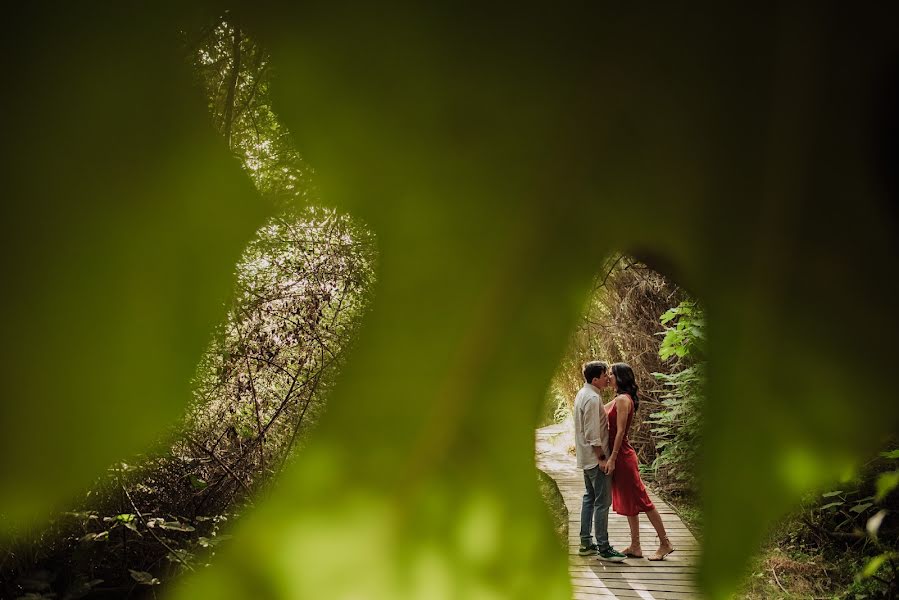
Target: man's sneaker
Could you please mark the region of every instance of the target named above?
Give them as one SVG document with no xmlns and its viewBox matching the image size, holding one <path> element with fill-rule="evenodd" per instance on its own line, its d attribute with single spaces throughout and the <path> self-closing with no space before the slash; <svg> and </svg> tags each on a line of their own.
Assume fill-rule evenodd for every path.
<svg viewBox="0 0 899 600">
<path fill-rule="evenodd" d="M 582 545 L 579 548 L 578 554 L 581 556 L 586 556 L 595 555 L 599 554 L 598 546 L 594 543 L 593 543 L 586 546 Z"/>
<path fill-rule="evenodd" d="M 607 548 L 598 552 L 599 560 L 611 562 L 623 562 L 626 558 L 625 554 L 615 551 L 611 546 Z"/>
</svg>

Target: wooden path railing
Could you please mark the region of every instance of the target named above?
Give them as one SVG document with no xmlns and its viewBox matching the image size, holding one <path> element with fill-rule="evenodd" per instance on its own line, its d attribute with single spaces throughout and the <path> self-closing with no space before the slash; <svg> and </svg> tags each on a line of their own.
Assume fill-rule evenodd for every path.
<svg viewBox="0 0 899 600">
<path fill-rule="evenodd" d="M 650 489 L 650 497 L 661 514 L 669 536 L 677 550 L 663 561 L 651 562 L 645 559 L 628 559 L 623 563 L 606 563 L 591 557 L 578 557 L 580 512 L 584 486 L 582 471 L 577 468 L 574 457 L 566 452 L 572 442 L 570 430 L 561 424 L 536 430 L 537 467 L 555 480 L 564 499 L 569 515 L 569 569 L 575 600 L 620 598 L 650 600 L 689 600 L 701 598 L 694 583 L 699 546 L 694 537 L 673 510 Z M 609 526 L 610 542 L 617 550 L 622 550 L 629 545 L 630 539 L 627 519 L 610 511 Z M 645 515 L 640 516 L 641 545 L 645 556 L 653 553 L 658 546 L 656 534 Z"/>
</svg>

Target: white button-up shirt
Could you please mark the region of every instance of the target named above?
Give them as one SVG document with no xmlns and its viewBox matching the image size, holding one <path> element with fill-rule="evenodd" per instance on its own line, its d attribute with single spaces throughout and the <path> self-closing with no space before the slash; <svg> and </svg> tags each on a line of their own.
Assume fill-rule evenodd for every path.
<svg viewBox="0 0 899 600">
<path fill-rule="evenodd" d="M 593 446 L 600 446 L 607 459 L 610 455 L 608 417 L 605 412 L 599 389 L 589 383 L 585 383 L 582 389 L 577 393 L 574 404 L 575 444 L 578 468 L 588 469 L 598 465 L 598 461 Z"/>
</svg>

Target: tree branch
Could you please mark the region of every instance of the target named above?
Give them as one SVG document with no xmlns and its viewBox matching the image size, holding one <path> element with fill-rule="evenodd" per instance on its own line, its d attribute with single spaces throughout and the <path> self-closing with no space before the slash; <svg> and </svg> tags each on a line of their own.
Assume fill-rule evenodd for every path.
<svg viewBox="0 0 899 600">
<path fill-rule="evenodd" d="M 223 120 L 223 132 L 229 149 L 232 149 L 232 127 L 235 97 L 241 63 L 241 32 L 239 28 L 235 27 L 233 31 L 232 56 L 232 65 L 227 94 L 225 101 Z"/>
<path fill-rule="evenodd" d="M 143 524 L 146 529 L 154 539 L 170 552 L 180 562 L 190 571 L 194 570 L 178 553 L 177 551 L 172 548 L 153 531 L 153 528 L 149 527 L 146 520 L 137 507 L 124 485 L 120 484 L 120 486 L 124 492 L 135 513 Z"/>
</svg>

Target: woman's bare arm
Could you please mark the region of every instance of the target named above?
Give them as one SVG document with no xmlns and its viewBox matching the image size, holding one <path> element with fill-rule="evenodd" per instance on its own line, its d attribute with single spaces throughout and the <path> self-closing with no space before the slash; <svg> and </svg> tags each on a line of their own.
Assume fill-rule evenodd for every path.
<svg viewBox="0 0 899 600">
<path fill-rule="evenodd" d="M 619 395 L 614 400 L 617 410 L 616 421 L 617 429 L 612 451 L 607 464 L 607 472 L 610 476 L 614 470 L 617 457 L 626 432 L 627 422 L 630 409 L 630 399 L 625 395 Z"/>
</svg>

